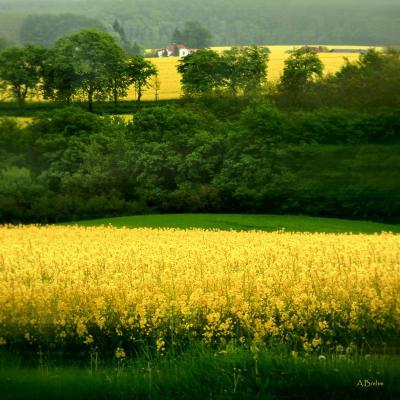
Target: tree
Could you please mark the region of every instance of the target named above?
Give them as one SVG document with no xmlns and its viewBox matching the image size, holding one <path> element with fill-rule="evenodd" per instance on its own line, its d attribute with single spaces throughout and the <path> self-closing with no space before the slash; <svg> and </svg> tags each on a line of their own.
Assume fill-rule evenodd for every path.
<svg viewBox="0 0 400 400">
<path fill-rule="evenodd" d="M 131 42 L 129 49 L 128 51 L 127 49 L 128 54 L 132 56 L 141 55 L 143 55 L 144 51 L 140 44 L 139 45 L 136 41 L 132 43 Z"/>
<path fill-rule="evenodd" d="M 172 55 L 176 57 L 180 56 L 179 55 L 179 48 L 176 44 L 175 46 L 174 44 L 173 51 Z"/>
<path fill-rule="evenodd" d="M 125 51 L 130 55 L 141 55 L 143 54 L 143 50 L 139 44 L 136 41 L 132 43 L 128 38 L 126 34 L 125 30 L 121 23 L 117 20 L 115 20 L 113 24 L 113 28 L 116 33 L 118 33 L 121 43 Z"/>
<path fill-rule="evenodd" d="M 143 90 L 151 85 L 151 80 L 149 79 L 158 74 L 157 69 L 154 64 L 149 61 L 145 60 L 143 56 L 135 56 L 129 59 L 127 67 L 127 74 L 129 83 L 133 84 L 135 88 L 137 95 L 137 104 L 140 108 L 141 97 L 142 99 Z"/>
<path fill-rule="evenodd" d="M 127 96 L 128 92 L 129 84 L 129 78 L 127 72 L 127 66 L 126 61 L 122 59 L 118 59 L 112 66 L 110 69 L 109 88 L 111 93 L 110 94 L 115 106 L 117 106 L 120 97 Z"/>
<path fill-rule="evenodd" d="M 233 94 L 237 94 L 239 90 L 246 94 L 259 91 L 266 79 L 267 75 L 267 70 L 268 54 L 264 48 L 255 46 L 240 48 L 234 47 L 223 53 L 223 59 L 225 60 L 226 70 L 226 79 L 228 88 Z"/>
<path fill-rule="evenodd" d="M 37 92 L 41 74 L 41 70 L 43 51 L 42 47 L 29 45 L 23 48 L 15 47 L 11 47 L 7 48 L 0 53 L 0 79 L 10 90 L 13 96 L 22 108 L 28 95 L 33 94 Z"/>
<path fill-rule="evenodd" d="M 394 49 L 390 49 L 385 52 L 380 52 L 372 50 L 360 55 L 359 59 L 353 62 L 347 61 L 341 70 L 327 80 L 327 88 L 329 92 L 329 97 L 333 97 L 333 100 L 349 107 L 376 109 L 376 107 L 400 107 L 400 52 Z"/>
<path fill-rule="evenodd" d="M 190 54 L 181 60 L 177 68 L 178 72 L 182 75 L 181 81 L 184 93 L 188 96 L 199 96 L 210 95 L 222 88 L 225 83 L 226 68 L 225 61 L 221 58 L 219 54 L 212 50 L 208 49 L 202 49 L 194 53 Z"/>
<path fill-rule="evenodd" d="M 124 29 L 117 19 L 116 19 L 113 24 L 113 28 L 116 33 L 118 33 L 122 43 L 125 44 L 129 41 L 128 40 Z"/>
<path fill-rule="evenodd" d="M 294 52 L 285 62 L 285 65 L 282 78 L 279 85 L 280 89 L 283 93 L 289 94 L 295 104 L 297 103 L 301 94 L 304 93 L 309 86 L 318 79 L 322 78 L 324 67 L 318 55 L 310 51 L 305 51 L 303 50 Z"/>
<path fill-rule="evenodd" d="M 212 35 L 210 31 L 197 21 L 190 21 L 185 24 L 183 31 L 180 31 L 177 27 L 172 36 L 172 41 L 177 44 L 181 43 L 186 45 L 192 48 L 206 48 L 211 45 Z"/>
<path fill-rule="evenodd" d="M 178 28 L 175 28 L 175 29 L 172 35 L 172 43 L 179 44 L 183 44 L 184 40 L 182 33 Z"/>
<path fill-rule="evenodd" d="M 64 102 L 68 104 L 72 103 L 73 96 L 76 95 L 80 87 L 80 77 L 74 66 L 74 61 L 68 55 L 63 53 L 58 47 L 49 50 L 47 59 L 44 66 L 43 73 L 43 98 Z"/>
<path fill-rule="evenodd" d="M 125 54 L 113 37 L 99 30 L 84 30 L 79 33 L 61 38 L 56 44 L 54 50 L 60 57 L 66 61 L 70 75 L 71 88 L 78 88 L 87 96 L 89 112 L 93 112 L 93 102 L 95 97 L 103 98 L 108 95 L 114 90 L 119 91 L 125 84 L 121 75 L 120 64 L 124 61 Z M 65 65 L 59 63 L 58 65 L 62 67 Z M 114 81 L 114 85 L 109 83 Z"/>
</svg>

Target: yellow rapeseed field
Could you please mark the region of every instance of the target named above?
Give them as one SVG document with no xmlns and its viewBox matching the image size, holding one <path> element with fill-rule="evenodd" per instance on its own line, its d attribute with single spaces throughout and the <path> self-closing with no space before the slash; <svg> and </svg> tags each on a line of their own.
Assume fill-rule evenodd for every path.
<svg viewBox="0 0 400 400">
<path fill-rule="evenodd" d="M 167 58 L 153 58 L 149 60 L 158 68 L 159 74 L 159 89 L 157 95 L 158 99 L 162 100 L 179 98 L 182 94 L 180 80 L 180 75 L 176 70 L 180 57 L 169 57 Z M 271 52 L 268 67 L 268 79 L 275 82 L 282 74 L 285 59 L 290 56 L 289 51 L 302 46 L 289 45 L 291 46 L 264 46 L 269 48 Z M 325 66 L 325 73 L 333 73 L 338 71 L 345 63 L 345 58 L 354 61 L 358 59 L 359 54 L 355 53 L 321 53 L 319 56 Z M 154 82 L 143 94 L 143 100 L 156 100 L 156 92 Z M 342 49 L 366 49 L 371 48 L 366 46 L 329 46 L 329 48 Z M 130 88 L 129 93 L 126 99 L 133 100 L 136 96 L 133 88 Z M 214 51 L 223 52 L 231 47 L 213 47 Z M 30 100 L 37 101 L 42 101 L 40 97 L 36 96 Z"/>
<path fill-rule="evenodd" d="M 170 99 L 179 98 L 181 94 L 180 76 L 176 69 L 180 58 L 178 57 L 170 57 L 168 58 L 155 58 L 150 60 L 157 66 L 159 73 L 160 88 L 159 93 L 159 99 Z M 269 59 L 268 70 L 268 79 L 274 81 L 278 80 L 282 73 L 284 66 L 284 61 L 291 55 L 287 52 L 301 46 L 292 45 L 290 46 L 267 46 L 271 51 Z M 325 67 L 325 73 L 335 73 L 345 64 L 345 57 L 351 61 L 355 61 L 359 58 L 359 54 L 355 53 L 320 53 L 319 56 Z M 155 100 L 155 92 L 154 88 L 148 88 L 143 96 L 144 100 Z M 329 46 L 329 48 L 342 49 L 367 49 L 370 47 L 364 46 Z M 219 52 L 229 49 L 231 47 L 213 47 L 212 49 Z M 134 94 L 132 89 L 129 94 L 128 99 L 132 99 Z"/>
<path fill-rule="evenodd" d="M 162 353 L 172 346 L 193 340 L 222 346 L 231 340 L 244 345 L 257 346 L 277 341 L 287 343 L 297 351 L 318 352 L 328 348 L 340 351 L 364 344 L 369 346 L 400 334 L 400 236 L 393 234 L 365 235 L 205 231 L 201 230 L 88 228 L 68 227 L 0 227 L 0 345 L 13 347 L 47 345 L 54 347 L 74 344 L 92 350 L 111 345 L 116 356 L 122 358 L 133 348 L 148 345 Z"/>
</svg>

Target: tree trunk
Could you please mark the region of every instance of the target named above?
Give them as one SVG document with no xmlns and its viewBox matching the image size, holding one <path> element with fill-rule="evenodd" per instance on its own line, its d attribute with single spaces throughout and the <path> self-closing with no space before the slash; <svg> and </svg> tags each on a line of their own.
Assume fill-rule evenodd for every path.
<svg viewBox="0 0 400 400">
<path fill-rule="evenodd" d="M 20 112 L 22 113 L 24 108 L 26 94 L 25 96 L 25 91 L 20 88 L 17 91 L 17 100 Z"/>
<path fill-rule="evenodd" d="M 140 110 L 141 106 L 142 89 L 141 85 L 142 84 L 138 83 L 137 90 L 137 110 Z"/>
<path fill-rule="evenodd" d="M 118 92 L 115 88 L 114 93 L 114 103 L 115 109 L 118 105 Z"/>
</svg>

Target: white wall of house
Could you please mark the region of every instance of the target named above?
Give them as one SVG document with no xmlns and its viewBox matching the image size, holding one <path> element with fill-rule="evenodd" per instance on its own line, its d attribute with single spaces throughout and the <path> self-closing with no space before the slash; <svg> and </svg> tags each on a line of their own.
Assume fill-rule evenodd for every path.
<svg viewBox="0 0 400 400">
<path fill-rule="evenodd" d="M 165 48 L 157 51 L 158 57 L 166 57 L 165 52 L 167 49 L 168 53 L 168 57 L 172 56 L 173 55 L 173 51 Z M 185 57 L 191 53 L 191 52 L 189 49 L 185 48 L 179 48 L 179 57 Z"/>
<path fill-rule="evenodd" d="M 166 49 L 161 49 L 163 50 L 159 50 L 157 54 L 158 54 L 158 57 L 166 57 L 166 55 L 164 55 Z M 168 57 L 172 56 L 173 52 L 169 50 L 167 50 L 168 52 Z"/>
</svg>

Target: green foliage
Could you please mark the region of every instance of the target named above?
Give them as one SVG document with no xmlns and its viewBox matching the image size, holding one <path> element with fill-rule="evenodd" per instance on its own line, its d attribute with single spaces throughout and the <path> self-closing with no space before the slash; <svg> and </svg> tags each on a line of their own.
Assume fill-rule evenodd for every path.
<svg viewBox="0 0 400 400">
<path fill-rule="evenodd" d="M 157 75 L 158 71 L 154 64 L 140 56 L 135 56 L 130 58 L 126 69 L 128 81 L 127 82 L 134 85 L 136 91 L 137 97 L 137 103 L 140 104 L 141 99 L 144 89 L 151 85 L 151 78 Z"/>
<path fill-rule="evenodd" d="M 198 49 L 210 47 L 212 40 L 212 35 L 210 31 L 206 28 L 198 21 L 189 21 L 186 22 L 182 31 L 177 28 L 173 31 L 172 39 L 173 43 L 184 44 L 190 48 L 194 48 Z"/>
<path fill-rule="evenodd" d="M 114 95 L 123 93 L 126 89 L 126 83 L 121 79 L 120 75 L 125 54 L 118 45 L 113 37 L 99 30 L 84 30 L 79 33 L 69 36 L 65 36 L 57 41 L 54 48 L 54 52 L 58 61 L 55 65 L 60 66 L 62 71 L 57 71 L 57 76 L 61 76 L 63 72 L 69 72 L 70 74 L 67 79 L 68 85 L 64 85 L 66 79 L 56 80 L 56 89 L 58 81 L 62 83 L 61 88 L 67 86 L 67 92 L 75 92 L 79 90 L 88 97 L 89 111 L 93 111 L 93 103 L 94 97 L 101 98 L 105 98 L 110 91 L 110 87 Z"/>
<path fill-rule="evenodd" d="M 374 114 L 334 109 L 327 110 L 287 112 L 277 109 L 271 102 L 255 101 L 248 106 L 236 104 L 232 113 L 221 119 L 219 109 L 215 114 L 201 104 L 190 103 L 186 105 L 145 108 L 137 112 L 133 121 L 125 125 L 120 119 L 100 117 L 72 107 L 37 116 L 31 125 L 21 129 L 9 119 L 0 123 L 0 168 L 3 174 L 2 209 L 2 221 L 57 221 L 131 214 L 148 211 L 169 212 L 210 212 L 295 213 L 380 220 L 394 223 L 400 221 L 400 157 L 400 114 L 396 109 Z M 13 178 L 18 186 L 9 184 Z"/>
<path fill-rule="evenodd" d="M 139 44 L 136 41 L 132 43 L 128 38 L 124 28 L 120 22 L 116 19 L 113 24 L 113 29 L 119 36 L 120 41 L 125 51 L 130 55 L 143 55 L 143 50 Z"/>
<path fill-rule="evenodd" d="M 19 104 L 22 107 L 27 97 L 36 93 L 41 74 L 41 66 L 44 48 L 30 45 L 23 48 L 15 47 L 9 47 L 3 50 L 0 54 L 0 79 L 5 85 L 9 87 L 13 97 Z"/>
<path fill-rule="evenodd" d="M 209 96 L 218 91 L 224 86 L 225 72 L 225 64 L 217 52 L 209 49 L 203 49 L 191 54 L 180 60 L 178 68 L 178 72 L 182 75 L 181 82 L 184 93 L 188 96 L 194 96 L 198 95 L 203 96 Z"/>
<path fill-rule="evenodd" d="M 324 107 L 337 107 L 363 111 L 368 110 L 374 112 L 378 109 L 393 108 L 400 108 L 400 52 L 394 48 L 383 51 L 370 50 L 366 53 L 361 54 L 358 60 L 352 62 L 348 61 L 336 74 L 330 75 L 321 79 L 315 72 L 312 80 L 312 71 L 308 69 L 311 79 L 305 80 L 307 69 L 300 66 L 295 67 L 295 71 L 304 71 L 298 74 L 293 72 L 293 67 L 290 74 L 282 78 L 279 95 L 273 95 L 280 105 L 306 109 L 312 109 Z M 319 62 L 315 61 L 316 70 L 320 71 Z"/>
<path fill-rule="evenodd" d="M 400 107 L 400 52 L 395 50 L 391 50 L 383 53 L 372 50 L 367 53 L 361 54 L 359 60 L 352 63 L 348 61 L 344 67 L 336 74 L 327 81 L 328 92 L 336 99 L 346 106 L 356 106 L 359 108 L 372 108 L 380 104 L 390 107 Z"/>
<path fill-rule="evenodd" d="M 267 74 L 267 68 L 268 54 L 263 48 L 255 46 L 239 48 L 234 47 L 220 55 L 216 52 L 210 49 L 203 49 L 189 55 L 180 61 L 178 68 L 178 72 L 182 75 L 181 79 L 183 90 L 186 96 L 209 96 L 220 93 L 224 89 L 234 95 L 241 94 L 249 95 L 259 93 L 266 80 Z"/>
<path fill-rule="evenodd" d="M 250 141 L 257 146 L 256 140 L 261 140 L 265 143 L 277 144 L 283 141 L 285 132 L 285 125 L 287 122 L 287 116 L 280 112 L 272 103 L 259 101 L 253 103 L 242 112 L 240 118 L 241 132 L 243 132 L 243 143 L 239 140 L 234 143 L 240 146 Z"/>
<path fill-rule="evenodd" d="M 315 81 L 322 78 L 324 66 L 318 56 L 318 55 L 307 49 L 306 50 L 296 51 L 285 61 L 285 65 L 282 77 L 280 82 L 279 89 L 288 96 L 292 104 L 298 104 L 300 98 L 309 88 Z"/>
<path fill-rule="evenodd" d="M 7 168 L 0 170 L 0 220 L 4 221 L 21 220 L 34 218 L 32 210 L 37 200 L 46 193 L 46 188 L 35 181 L 32 176 L 29 169 L 12 166 Z"/>
<path fill-rule="evenodd" d="M 40 360 L 42 364 L 38 366 L 38 357 L 30 364 L 13 355 L 5 353 L 2 357 L 0 365 L 0 389 L 3 400 L 71 399 L 84 400 L 104 399 L 137 400 L 167 400 L 184 399 L 203 400 L 208 398 L 225 400 L 288 399 L 305 400 L 327 398 L 334 400 L 391 400 L 400 397 L 398 381 L 400 370 L 399 357 L 395 355 L 359 355 L 329 354 L 320 359 L 317 355 L 309 357 L 293 357 L 284 346 L 277 346 L 277 349 L 244 349 L 237 345 L 229 346 L 221 351 L 191 344 L 187 349 L 178 349 L 170 356 L 155 356 L 149 346 L 141 346 L 141 353 L 136 357 L 119 363 L 110 361 L 106 362 L 101 358 L 94 355 L 92 361 L 80 366 L 58 361 L 45 353 Z M 357 387 L 360 378 L 371 382 L 380 381 L 384 382 L 384 386 Z"/>
<path fill-rule="evenodd" d="M 254 46 L 240 48 L 234 47 L 224 53 L 222 59 L 226 64 L 227 71 L 226 72 L 227 87 L 233 94 L 237 94 L 239 91 L 246 95 L 259 92 L 266 81 L 267 75 L 268 52 L 266 52 L 264 48 L 255 46 Z"/>
<path fill-rule="evenodd" d="M 27 16 L 20 29 L 20 42 L 23 44 L 37 44 L 47 47 L 51 47 L 57 40 L 63 36 L 79 32 L 84 29 L 98 29 L 107 32 L 105 25 L 101 21 L 91 18 L 74 14 L 61 14 L 57 15 L 51 14 L 36 14 Z"/>
<path fill-rule="evenodd" d="M 48 51 L 48 55 L 44 62 L 43 75 L 43 88 L 42 92 L 44 99 L 63 102 L 70 104 L 80 88 L 80 77 L 75 69 L 74 60 L 65 53 L 63 47 L 57 47 L 58 46 Z"/>
</svg>

